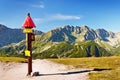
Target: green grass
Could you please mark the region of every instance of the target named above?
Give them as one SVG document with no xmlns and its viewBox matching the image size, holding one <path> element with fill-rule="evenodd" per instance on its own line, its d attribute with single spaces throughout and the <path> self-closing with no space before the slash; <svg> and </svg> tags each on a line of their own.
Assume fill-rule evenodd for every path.
<svg viewBox="0 0 120 80">
<path fill-rule="evenodd" d="M 94 73 L 89 73 L 89 76 L 90 80 L 120 80 L 120 67 L 118 68 L 117 68 L 114 70 L 108 70 L 100 72 Z"/>
<path fill-rule="evenodd" d="M 93 68 L 106 69 L 112 69 L 110 70 L 106 70 L 98 72 L 93 72 L 89 73 L 89 79 L 92 80 L 120 80 L 120 57 L 103 57 L 95 58 L 97 57 L 94 57 L 90 58 L 75 58 L 61 59 L 50 59 L 51 61 L 62 64 L 67 65 L 71 65 L 77 68 L 91 68 L 95 69 Z"/>
<path fill-rule="evenodd" d="M 23 63 L 27 62 L 27 59 L 23 58 L 15 57 L 0 57 L 0 62 L 19 62 Z"/>
</svg>

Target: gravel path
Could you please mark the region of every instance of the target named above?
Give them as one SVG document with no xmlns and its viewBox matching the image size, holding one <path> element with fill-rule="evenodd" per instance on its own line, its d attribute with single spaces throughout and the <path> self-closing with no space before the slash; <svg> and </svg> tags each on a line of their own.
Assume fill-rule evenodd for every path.
<svg viewBox="0 0 120 80">
<path fill-rule="evenodd" d="M 68 71 L 68 67 L 64 65 L 58 64 L 45 60 L 33 60 L 33 72 L 39 72 L 40 74 L 40 76 L 33 77 L 27 76 L 26 77 L 27 71 L 27 63 L 6 63 L 8 64 L 2 63 L 0 61 L 0 80 L 88 80 L 88 76 L 89 70 L 87 69 L 69 69 Z"/>
</svg>

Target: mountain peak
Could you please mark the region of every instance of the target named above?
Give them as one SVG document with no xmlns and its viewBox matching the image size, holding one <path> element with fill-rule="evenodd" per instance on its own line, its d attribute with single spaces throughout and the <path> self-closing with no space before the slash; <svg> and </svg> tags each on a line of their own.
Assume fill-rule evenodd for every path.
<svg viewBox="0 0 120 80">
<path fill-rule="evenodd" d="M 0 31 L 8 29 L 10 29 L 4 25 L 0 24 Z"/>
<path fill-rule="evenodd" d="M 115 34 L 115 33 L 108 31 L 104 29 L 99 29 L 95 30 L 85 25 L 81 26 L 77 26 L 65 25 L 65 26 L 54 29 L 49 32 L 52 32 L 48 35 L 50 35 L 47 41 L 57 42 L 64 41 L 76 42 L 90 40 L 94 40 L 92 41 L 96 40 L 101 41 L 101 40 L 106 42 L 106 41 L 111 43 L 111 39 L 114 39 L 116 37 Z"/>
<path fill-rule="evenodd" d="M 25 39 L 25 35 L 22 30 L 23 29 L 13 29 L 9 28 L 4 25 L 0 24 L 0 47 L 2 47 L 12 43 L 16 43 L 21 41 L 21 40 Z M 35 30 L 34 32 L 37 36 L 38 35 L 43 33 L 40 31 Z"/>
<path fill-rule="evenodd" d="M 115 34 L 115 33 L 108 31 L 107 31 L 104 29 L 97 29 L 96 32 L 98 34 L 100 38 L 105 39 L 106 37 L 110 37 L 113 38 Z"/>
</svg>

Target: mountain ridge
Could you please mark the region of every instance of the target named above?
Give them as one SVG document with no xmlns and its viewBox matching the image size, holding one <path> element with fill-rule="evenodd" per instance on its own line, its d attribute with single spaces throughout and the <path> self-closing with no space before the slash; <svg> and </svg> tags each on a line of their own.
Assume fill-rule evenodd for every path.
<svg viewBox="0 0 120 80">
<path fill-rule="evenodd" d="M 74 57 L 86 57 L 97 56 L 95 57 L 103 56 L 107 56 L 114 55 L 111 53 L 116 52 L 118 53 L 116 54 L 120 54 L 118 50 L 120 45 L 120 32 L 116 33 L 109 31 L 108 31 L 104 29 L 97 29 L 95 30 L 87 26 L 73 26 L 67 25 L 65 26 L 56 28 L 49 31 L 45 33 L 39 34 L 35 36 L 35 42 L 34 40 L 32 44 L 33 46 L 33 56 L 37 58 L 51 58 Z M 3 55 L 9 52 L 9 55 L 16 54 L 22 54 L 20 53 L 24 52 L 25 46 L 25 40 L 23 40 L 23 41 L 16 44 L 11 44 L 8 46 L 7 46 L 0 48 L 0 53 L 4 53 L 0 55 Z"/>
<path fill-rule="evenodd" d="M 22 29 L 12 29 L 7 27 L 7 26 L 0 24 L 0 47 L 2 47 L 12 43 L 17 43 L 23 40 L 24 38 L 25 40 L 25 34 L 24 34 Z M 35 34 L 39 35 L 37 34 L 41 34 L 44 32 L 38 31 L 36 29 Z"/>
<path fill-rule="evenodd" d="M 45 35 L 46 38 L 46 36 L 49 38 L 44 40 L 49 41 L 55 42 L 66 41 L 70 41 L 75 42 L 73 41 L 77 42 L 77 41 L 79 42 L 80 41 L 93 40 L 97 42 L 98 41 L 102 41 L 109 42 L 111 46 L 115 46 L 119 44 L 116 44 L 120 42 L 119 35 L 118 33 L 113 33 L 115 32 L 108 31 L 104 29 L 99 29 L 95 30 L 91 28 L 90 28 L 87 26 L 83 26 L 79 27 L 81 26 L 77 26 L 73 27 L 75 26 L 65 25 L 67 26 L 57 28 L 47 32 L 46 33 L 42 35 L 42 37 L 43 39 Z M 118 39 L 114 41 L 116 42 L 114 43 L 113 44 L 113 39 Z M 49 37 L 47 36 L 48 34 L 49 36 Z"/>
</svg>

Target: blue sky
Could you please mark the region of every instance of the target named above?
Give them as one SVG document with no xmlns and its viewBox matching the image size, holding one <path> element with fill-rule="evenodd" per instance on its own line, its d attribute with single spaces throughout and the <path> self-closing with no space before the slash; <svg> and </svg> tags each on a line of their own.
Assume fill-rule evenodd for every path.
<svg viewBox="0 0 120 80">
<path fill-rule="evenodd" d="M 68 25 L 79 26 L 86 25 L 94 29 L 103 28 L 110 31 L 116 32 L 120 32 L 120 0 L 0 0 L 0 24 L 3 24 L 11 28 L 21 28 L 22 25 L 25 19 L 28 12 L 30 12 L 32 18 L 36 26 L 36 29 L 41 31 L 46 32 L 57 27 Z"/>
</svg>

